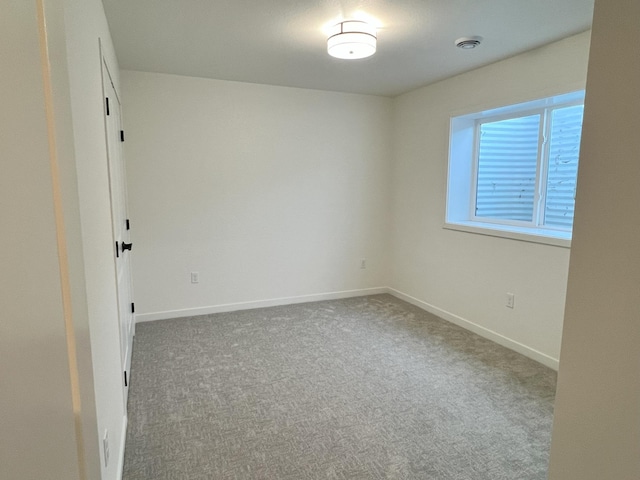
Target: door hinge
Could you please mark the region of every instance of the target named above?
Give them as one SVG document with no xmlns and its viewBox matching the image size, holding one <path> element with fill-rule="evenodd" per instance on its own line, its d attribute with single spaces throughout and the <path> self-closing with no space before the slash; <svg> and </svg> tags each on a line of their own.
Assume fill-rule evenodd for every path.
<svg viewBox="0 0 640 480">
<path fill-rule="evenodd" d="M 135 313 L 135 305 L 132 301 L 131 306 L 131 313 Z"/>
<path fill-rule="evenodd" d="M 116 257 L 119 258 L 119 246 L 117 241 L 115 242 L 116 252 Z"/>
<path fill-rule="evenodd" d="M 108 96 L 107 98 L 106 96 L 106 115 L 110 115 L 109 100 Z"/>
<path fill-rule="evenodd" d="M 124 142 L 125 141 L 124 130 L 120 130 L 120 136 L 121 142 Z"/>
<path fill-rule="evenodd" d="M 126 230 L 130 230 L 130 220 L 128 219 L 126 219 Z"/>
<path fill-rule="evenodd" d="M 124 371 L 124 386 L 126 387 L 128 386 L 127 375 L 127 371 Z"/>
</svg>

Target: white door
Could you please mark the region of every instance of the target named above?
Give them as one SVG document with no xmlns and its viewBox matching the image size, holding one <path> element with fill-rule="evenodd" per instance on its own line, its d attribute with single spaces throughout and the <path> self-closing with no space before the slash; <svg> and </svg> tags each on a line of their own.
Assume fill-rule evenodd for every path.
<svg viewBox="0 0 640 480">
<path fill-rule="evenodd" d="M 114 252 L 117 286 L 122 374 L 125 409 L 127 403 L 132 343 L 135 325 L 133 320 L 134 306 L 132 300 L 130 261 L 132 245 L 130 239 L 130 224 L 127 213 L 127 196 L 124 158 L 122 145 L 124 138 L 121 121 L 121 104 L 106 63 L 103 57 L 103 85 L 106 139 L 107 145 Z"/>
</svg>

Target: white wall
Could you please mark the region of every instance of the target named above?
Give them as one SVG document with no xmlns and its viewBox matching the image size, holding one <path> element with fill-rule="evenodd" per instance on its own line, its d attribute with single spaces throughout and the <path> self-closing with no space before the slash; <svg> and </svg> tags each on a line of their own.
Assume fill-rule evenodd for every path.
<svg viewBox="0 0 640 480">
<path fill-rule="evenodd" d="M 526 345 L 534 356 L 557 358 L 568 257 L 566 249 L 443 230 L 448 115 L 530 99 L 582 87 L 589 36 L 584 34 L 390 100 L 381 98 L 130 72 L 123 74 L 136 251 L 141 283 L 136 290 L 141 307 L 150 312 L 380 286 L 387 284 L 434 307 Z M 0 478 L 79 478 L 82 464 L 90 478 L 98 477 L 100 435 L 109 428 L 112 457 L 101 478 L 118 478 L 124 433 L 116 307 L 97 38 L 102 37 L 112 66 L 116 63 L 100 1 L 64 0 L 68 58 L 61 41 L 65 34 L 58 2 L 46 1 L 52 62 L 59 178 L 51 173 L 34 2 L 10 2 L 0 18 L 0 56 L 3 103 L 1 157 L 5 160 L 0 178 L 0 215 L 4 223 L 1 253 L 0 301 L 5 312 L 0 326 L 1 378 Z M 640 436 L 636 408 L 639 402 L 637 348 L 640 335 L 636 305 L 640 268 L 636 253 L 638 195 L 637 85 L 640 74 L 634 51 L 619 50 L 619 42 L 632 44 L 640 17 L 636 0 L 615 0 L 615 4 L 598 0 L 585 121 L 585 134 L 551 465 L 551 479 L 637 478 L 640 473 L 637 451 Z M 515 311 L 503 309 L 506 290 L 517 293 Z M 393 224 L 392 271 L 388 268 L 389 224 Z M 189 285 L 190 270 L 200 270 L 201 284 Z M 78 374 L 70 368 L 68 353 L 76 351 Z M 57 240 L 62 239 L 69 258 L 59 257 Z M 72 297 L 67 309 L 63 306 L 63 283 Z M 74 411 L 71 398 L 82 398 L 81 409 Z M 62 208 L 57 227 L 53 201 Z M 360 271 L 360 258 L 367 258 L 369 268 Z M 395 146 L 392 183 L 392 142 Z"/>
<path fill-rule="evenodd" d="M 371 97 L 136 72 L 122 72 L 123 82 L 131 215 L 134 223 L 136 303 L 142 320 L 212 311 L 223 305 L 386 286 L 405 298 L 555 368 L 559 354 L 569 254 L 569 249 L 443 229 L 445 202 L 449 116 L 525 101 L 584 88 L 589 42 L 588 32 L 409 93 L 392 100 Z M 504 306 L 506 292 L 516 293 L 516 309 Z M 200 284 L 190 284 L 190 271 L 200 272 Z M 359 270 L 360 258 L 367 258 L 368 270 Z"/>
<path fill-rule="evenodd" d="M 636 0 L 596 0 L 585 106 L 574 232 L 570 264 L 565 321 L 555 411 L 549 480 L 596 480 L 605 479 L 634 480 L 640 478 L 640 322 L 638 305 L 640 298 L 640 188 L 640 94 L 640 62 L 637 48 L 620 48 L 621 45 L 633 45 L 640 30 L 640 3 Z"/>
<path fill-rule="evenodd" d="M 451 116 L 507 105 L 584 88 L 589 42 L 588 32 L 396 97 L 394 105 L 393 223 L 391 286 L 422 306 L 551 366 L 556 367 L 559 354 L 569 255 L 569 249 L 443 229 L 446 193 L 449 120 Z M 516 294 L 515 309 L 507 309 L 504 304 L 507 291 Z"/>
<path fill-rule="evenodd" d="M 94 378 L 98 436 L 92 439 L 98 447 L 103 480 L 119 478 L 123 460 L 126 420 L 123 399 L 123 373 L 121 368 L 117 300 L 109 192 L 109 183 L 106 151 L 99 41 L 100 39 L 118 91 L 118 68 L 101 0 L 64 0 L 68 62 L 79 196 L 87 298 Z M 103 459 L 102 437 L 108 429 L 109 436 L 110 459 L 107 468 Z"/>
<path fill-rule="evenodd" d="M 11 2 L 4 6 L 0 22 L 0 87 L 3 109 L 0 149 L 3 167 L 0 177 L 0 214 L 3 224 L 0 252 L 0 303 L 4 311 L 0 327 L 0 479 L 61 478 L 67 479 L 94 478 L 99 474 L 97 450 L 93 381 L 84 280 L 84 269 L 69 101 L 69 90 L 64 37 L 63 13 L 57 2 L 45 0 L 41 5 L 36 2 Z M 39 35 L 37 10 L 46 20 L 47 34 Z M 39 40 L 46 44 L 51 62 L 41 61 Z"/>
<path fill-rule="evenodd" d="M 121 73 L 124 96 L 126 137 L 125 148 L 128 163 L 130 212 L 133 224 L 135 300 L 139 318 L 157 318 L 212 310 L 214 306 L 386 286 L 387 277 L 392 100 L 386 98 L 126 71 Z M 199 271 L 200 284 L 190 284 L 190 271 Z M 361 259 L 367 259 L 367 269 L 360 269 Z"/>
</svg>

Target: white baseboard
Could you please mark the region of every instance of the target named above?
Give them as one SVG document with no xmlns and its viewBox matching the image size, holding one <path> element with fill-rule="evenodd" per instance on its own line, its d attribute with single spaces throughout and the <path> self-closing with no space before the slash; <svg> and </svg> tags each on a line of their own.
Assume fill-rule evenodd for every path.
<svg viewBox="0 0 640 480">
<path fill-rule="evenodd" d="M 185 309 L 140 314 L 136 314 L 135 319 L 135 323 L 210 314 L 267 307 L 311 302 L 362 296 L 386 293 L 390 293 L 388 287 L 372 288 L 315 294 L 271 299 L 218 305 Z"/>
<path fill-rule="evenodd" d="M 394 289 L 392 288 L 387 288 L 387 292 L 396 297 L 450 322 L 475 333 L 496 343 L 517 352 L 542 364 L 557 371 L 559 364 L 559 360 L 545 354 L 500 334 L 440 308 Z"/>
<path fill-rule="evenodd" d="M 372 288 L 315 294 L 227 304 L 185 309 L 140 314 L 136 314 L 135 323 L 151 321 L 210 314 L 275 306 L 319 301 L 387 293 L 418 307 L 441 318 L 473 332 L 481 336 L 530 358 L 557 371 L 559 360 L 466 319 L 428 303 L 389 287 Z"/>
<path fill-rule="evenodd" d="M 125 452 L 126 435 L 127 431 L 128 421 L 128 416 L 125 414 L 123 418 L 122 432 L 120 446 L 120 450 L 118 454 L 117 479 L 118 480 L 122 480 L 123 476 Z"/>
</svg>

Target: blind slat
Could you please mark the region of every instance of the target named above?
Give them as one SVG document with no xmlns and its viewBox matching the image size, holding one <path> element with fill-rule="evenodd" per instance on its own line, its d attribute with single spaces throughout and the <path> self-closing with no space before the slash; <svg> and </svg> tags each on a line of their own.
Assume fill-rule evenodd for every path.
<svg viewBox="0 0 640 480">
<path fill-rule="evenodd" d="M 573 224 L 580 143 L 584 105 L 577 105 L 553 110 L 551 116 L 551 129 L 549 149 L 546 198 L 544 213 L 544 225 L 571 230 Z"/>
<path fill-rule="evenodd" d="M 480 137 L 476 192 L 476 216 L 486 218 L 531 221 L 533 216 L 538 150 L 540 115 L 535 115 L 485 123 L 480 126 Z"/>
<path fill-rule="evenodd" d="M 542 115 L 535 115 L 482 123 L 479 128 L 480 133 L 476 183 L 476 196 L 475 209 L 477 217 L 502 220 L 533 221 L 536 181 L 539 158 L 540 126 Z M 544 194 L 545 203 L 542 209 L 543 225 L 568 230 L 572 229 L 583 113 L 582 104 L 548 110 L 549 132 L 548 155 L 546 169 L 546 190 Z"/>
</svg>

